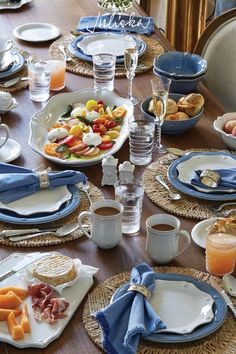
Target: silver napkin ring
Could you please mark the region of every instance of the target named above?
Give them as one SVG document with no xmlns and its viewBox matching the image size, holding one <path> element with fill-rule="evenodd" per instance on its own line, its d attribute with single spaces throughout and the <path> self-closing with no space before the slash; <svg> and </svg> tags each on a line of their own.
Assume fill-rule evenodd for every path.
<svg viewBox="0 0 236 354">
<path fill-rule="evenodd" d="M 37 172 L 37 173 L 39 180 L 40 189 L 48 189 L 50 185 L 50 182 L 47 171 L 40 171 L 42 172 Z"/>
<path fill-rule="evenodd" d="M 200 175 L 200 179 L 201 183 L 209 187 L 216 188 L 218 185 L 220 181 L 220 174 L 216 171 L 208 169 L 204 170 L 203 170 Z"/>
<path fill-rule="evenodd" d="M 151 294 L 150 293 L 148 289 L 144 286 L 142 285 L 133 285 L 135 284 L 131 285 L 128 289 L 128 291 L 135 291 L 140 293 L 147 298 L 149 298 Z"/>
</svg>

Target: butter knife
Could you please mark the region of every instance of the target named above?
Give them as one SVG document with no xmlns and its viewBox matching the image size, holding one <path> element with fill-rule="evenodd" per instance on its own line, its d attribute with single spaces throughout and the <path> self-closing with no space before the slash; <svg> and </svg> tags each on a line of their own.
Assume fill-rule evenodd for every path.
<svg viewBox="0 0 236 354">
<path fill-rule="evenodd" d="M 30 264 L 41 258 L 42 258 L 50 254 L 51 253 L 45 253 L 35 252 L 35 253 L 29 256 L 25 256 L 24 258 L 8 271 L 0 276 L 0 281 L 1 281 L 13 275 Z"/>
<path fill-rule="evenodd" d="M 37 228 L 25 229 L 18 229 L 6 230 L 2 230 L 0 233 L 0 237 L 9 237 L 23 235 L 31 234 L 39 232 L 48 232 L 52 231 L 52 232 L 57 230 L 58 228 L 59 227 L 55 227 L 53 228 L 41 229 Z"/>
<path fill-rule="evenodd" d="M 211 285 L 220 293 L 226 302 L 227 305 L 231 310 L 235 318 L 236 318 L 236 309 L 232 302 L 230 298 L 226 293 L 222 286 L 220 285 L 211 277 L 210 280 Z"/>
<path fill-rule="evenodd" d="M 200 150 L 196 149 L 196 150 L 194 149 L 190 151 L 184 150 L 177 148 L 171 147 L 167 147 L 166 150 L 170 153 L 180 157 L 183 156 L 185 156 L 191 153 L 196 152 L 203 152 L 199 149 Z"/>
</svg>

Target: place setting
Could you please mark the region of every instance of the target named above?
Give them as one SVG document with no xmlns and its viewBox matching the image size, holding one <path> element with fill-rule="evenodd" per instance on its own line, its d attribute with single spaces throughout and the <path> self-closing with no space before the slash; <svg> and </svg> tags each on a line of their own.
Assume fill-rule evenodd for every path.
<svg viewBox="0 0 236 354">
<path fill-rule="evenodd" d="M 0 10 L 9 10 L 7 9 L 13 10 L 21 8 L 24 5 L 31 2 L 33 0 L 1 0 L 0 3 Z"/>
</svg>

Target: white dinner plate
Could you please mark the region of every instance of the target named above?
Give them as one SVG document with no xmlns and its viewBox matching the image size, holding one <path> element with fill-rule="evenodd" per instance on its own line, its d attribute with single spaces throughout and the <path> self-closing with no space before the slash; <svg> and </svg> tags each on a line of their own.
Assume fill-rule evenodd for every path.
<svg viewBox="0 0 236 354">
<path fill-rule="evenodd" d="M 55 324 L 51 325 L 44 321 L 39 322 L 34 319 L 32 308 L 32 302 L 30 297 L 28 297 L 22 302 L 27 303 L 31 328 L 31 333 L 26 333 L 23 339 L 19 340 L 13 340 L 10 336 L 6 321 L 0 321 L 0 341 L 8 343 L 19 348 L 28 348 L 32 347 L 37 348 L 44 348 L 50 344 L 51 342 L 59 337 L 70 320 L 83 299 L 91 287 L 93 283 L 92 275 L 83 276 L 78 278 L 78 281 L 72 286 L 64 289 L 62 295 L 69 302 L 69 306 L 66 312 L 67 316 L 57 321 Z M 20 253 L 15 253 L 1 262 L 0 263 L 0 276 L 13 267 L 26 256 L 30 256 L 30 254 Z M 1 282 L 1 286 L 16 286 L 26 288 L 27 284 L 24 279 L 24 277 L 20 277 L 17 273 Z M 48 256 L 48 253 L 44 254 Z"/>
<path fill-rule="evenodd" d="M 208 232 L 208 227 L 212 225 L 217 219 L 221 219 L 216 217 L 214 218 L 212 218 L 204 220 L 196 224 L 193 228 L 191 232 L 191 236 L 194 242 L 199 246 L 204 249 L 206 248 L 206 239 Z"/>
<path fill-rule="evenodd" d="M 211 170 L 236 168 L 236 164 L 235 159 L 229 156 L 223 155 L 221 154 L 209 156 L 201 154 L 198 154 L 183 162 L 178 164 L 177 168 L 178 172 L 178 178 L 180 182 L 191 185 L 194 188 L 201 192 L 210 193 L 223 192 L 228 193 L 232 193 L 236 191 L 236 189 L 225 189 L 221 188 L 209 189 L 202 187 L 197 186 L 191 183 L 192 176 L 194 171 L 199 170 L 211 169 Z"/>
<path fill-rule="evenodd" d="M 26 4 L 31 2 L 31 0 L 21 0 L 20 2 L 6 1 L 2 1 L 0 0 L 0 10 L 11 9 L 17 9 L 21 7 Z"/>
<path fill-rule="evenodd" d="M 20 215 L 25 216 L 31 215 L 39 213 L 51 213 L 56 211 L 66 202 L 71 199 L 72 195 L 66 186 L 60 186 L 50 190 L 42 190 L 29 196 L 28 196 L 7 204 L 0 202 L 0 210 L 7 210 L 12 211 Z"/>
<path fill-rule="evenodd" d="M 8 163 L 16 159 L 20 156 L 21 152 L 21 148 L 20 144 L 15 141 L 14 140 L 9 138 L 5 144 L 0 148 L 0 162 Z M 0 142 L 5 139 L 2 136 L 0 139 Z"/>
<path fill-rule="evenodd" d="M 91 35 L 85 36 L 81 41 L 77 43 L 77 47 L 81 49 L 85 55 L 90 55 L 99 54 L 101 53 L 112 54 L 116 56 L 124 56 L 125 49 L 131 47 L 135 47 L 136 43 L 135 39 L 131 36 L 128 36 L 128 41 L 126 36 L 122 34 L 110 33 L 99 33 L 101 34 Z"/>
<path fill-rule="evenodd" d="M 60 31 L 61 32 L 59 28 L 51 24 L 47 23 L 27 23 L 14 28 L 13 33 L 13 35 L 17 38 L 25 41 L 34 42 L 42 42 L 51 40 L 56 38 L 60 35 Z"/>
</svg>

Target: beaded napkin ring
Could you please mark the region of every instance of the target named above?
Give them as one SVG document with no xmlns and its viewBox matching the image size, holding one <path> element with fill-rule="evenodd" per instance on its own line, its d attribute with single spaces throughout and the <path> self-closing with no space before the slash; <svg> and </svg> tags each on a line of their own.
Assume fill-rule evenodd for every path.
<svg viewBox="0 0 236 354">
<path fill-rule="evenodd" d="M 216 188 L 218 186 L 220 179 L 220 174 L 216 171 L 208 169 L 204 170 L 203 170 L 200 175 L 200 179 L 201 183 L 209 187 Z"/>
<path fill-rule="evenodd" d="M 47 171 L 40 171 L 42 172 L 37 172 L 37 173 L 39 180 L 40 189 L 45 189 L 49 188 L 50 184 L 50 182 Z"/>
<path fill-rule="evenodd" d="M 128 291 L 135 291 L 140 293 L 147 298 L 149 298 L 151 295 L 149 291 L 145 286 L 141 285 L 131 285 L 128 289 Z"/>
</svg>

